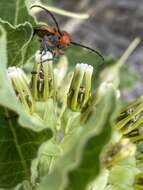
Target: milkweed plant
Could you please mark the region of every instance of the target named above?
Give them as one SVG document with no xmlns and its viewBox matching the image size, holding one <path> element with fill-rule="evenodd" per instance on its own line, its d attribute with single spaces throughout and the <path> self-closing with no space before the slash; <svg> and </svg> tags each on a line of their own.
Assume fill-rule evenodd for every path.
<svg viewBox="0 0 143 190">
<path fill-rule="evenodd" d="M 142 96 L 127 105 L 121 103 L 121 91 L 120 87 L 122 75 L 120 71 L 130 55 L 140 43 L 140 39 L 136 38 L 130 45 L 121 58 L 112 64 L 104 63 L 100 67 L 96 67 L 97 60 L 93 59 L 94 64 L 87 62 L 80 62 L 72 55 L 75 65 L 71 65 L 70 60 L 66 54 L 55 60 L 51 52 L 47 51 L 41 52 L 39 48 L 39 41 L 33 37 L 33 30 L 32 26 L 37 22 L 30 8 L 34 4 L 41 4 L 41 1 L 31 0 L 24 1 L 12 0 L 8 2 L 0 0 L 0 62 L 1 66 L 0 73 L 0 189 L 3 190 L 107 190 L 139 190 L 143 189 L 143 121 L 143 98 Z M 67 12 L 45 4 L 44 6 L 54 12 L 66 16 L 84 19 L 89 16 L 86 14 L 80 14 Z"/>
</svg>

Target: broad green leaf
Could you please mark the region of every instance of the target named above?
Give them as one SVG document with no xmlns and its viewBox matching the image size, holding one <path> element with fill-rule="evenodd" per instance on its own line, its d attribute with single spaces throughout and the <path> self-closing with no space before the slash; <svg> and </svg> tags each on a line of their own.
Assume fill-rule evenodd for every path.
<svg viewBox="0 0 143 190">
<path fill-rule="evenodd" d="M 1 150 L 0 159 L 0 187 L 8 188 L 13 187 L 19 183 L 24 180 L 30 180 L 30 165 L 31 161 L 36 155 L 39 146 L 48 139 L 50 134 L 48 129 L 42 130 L 42 131 L 38 133 L 33 131 L 34 130 L 24 128 L 19 125 L 15 116 L 13 112 L 8 111 L 7 108 L 1 107 L 0 108 L 0 152 Z"/>
<path fill-rule="evenodd" d="M 8 47 L 7 45 L 8 55 L 8 66 L 25 64 L 34 54 L 35 52 L 39 47 L 39 43 L 38 41 L 34 39 L 31 41 L 32 36 L 33 32 L 32 25 L 34 25 L 35 21 L 34 20 L 30 14 L 28 14 L 28 7 L 29 7 L 34 3 L 31 1 L 24 1 L 26 0 L 21 1 L 17 0 L 7 1 L 6 2 L 2 0 L 0 2 L 0 22 L 3 26 L 5 29 L 7 33 L 7 39 Z"/>
<path fill-rule="evenodd" d="M 82 127 L 78 127 L 76 132 L 73 136 L 72 144 L 71 145 L 66 153 L 55 165 L 55 169 L 48 175 L 43 178 L 38 189 L 39 190 L 65 190 L 63 189 L 70 190 L 77 190 L 81 189 L 84 190 L 89 182 L 96 178 L 99 173 L 100 169 L 100 154 L 105 144 L 109 141 L 111 133 L 111 119 L 113 119 L 113 114 L 115 110 L 116 104 L 114 92 L 111 90 L 109 90 L 105 97 L 101 99 L 101 101 L 97 107 L 96 111 L 86 125 Z"/>
<path fill-rule="evenodd" d="M 27 9 L 25 5 L 25 0 L 1 0 L 0 3 L 0 17 L 1 19 L 6 21 L 10 23 L 11 25 L 15 26 L 19 24 L 21 24 L 27 21 L 31 22 L 32 23 L 34 22 L 33 18 L 29 15 Z"/>
<path fill-rule="evenodd" d="M 0 23 L 3 27 L 7 33 L 7 44 L 8 62 L 8 66 L 18 65 L 22 65 L 22 64 L 26 63 L 27 60 L 36 52 L 37 48 L 37 46 L 33 47 L 33 44 L 32 47 L 34 48 L 29 47 L 29 45 L 28 45 L 31 38 L 32 32 L 32 28 L 30 24 L 29 23 L 25 23 L 18 26 L 14 27 L 7 22 L 0 20 Z M 27 47 L 29 51 L 27 55 Z M 34 41 L 33 42 L 35 45 Z"/>
</svg>

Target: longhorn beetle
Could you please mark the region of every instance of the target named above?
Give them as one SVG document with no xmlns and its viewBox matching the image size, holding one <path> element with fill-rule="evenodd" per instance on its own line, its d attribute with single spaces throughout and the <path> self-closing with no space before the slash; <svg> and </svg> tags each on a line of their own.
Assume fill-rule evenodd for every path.
<svg viewBox="0 0 143 190">
<path fill-rule="evenodd" d="M 35 8 L 37 7 L 43 9 L 52 19 L 54 21 L 55 27 L 46 25 L 42 24 L 44 25 L 34 27 L 34 30 L 33 37 L 36 33 L 40 38 L 41 43 L 40 47 L 40 51 L 43 52 L 44 50 L 44 52 L 48 51 L 52 52 L 53 56 L 54 57 L 59 56 L 64 54 L 64 50 L 72 45 L 79 46 L 87 49 L 93 52 L 98 55 L 104 60 L 104 57 L 97 51 L 87 46 L 80 44 L 76 42 L 72 41 L 72 39 L 69 33 L 65 31 L 61 31 L 57 21 L 53 14 L 50 11 L 43 7 L 39 5 L 33 5 L 30 9 Z"/>
</svg>

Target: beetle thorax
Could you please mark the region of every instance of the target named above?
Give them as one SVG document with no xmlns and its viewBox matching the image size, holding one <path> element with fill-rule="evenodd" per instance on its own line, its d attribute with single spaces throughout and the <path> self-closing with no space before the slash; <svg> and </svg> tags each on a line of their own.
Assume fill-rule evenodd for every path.
<svg viewBox="0 0 143 190">
<path fill-rule="evenodd" d="M 63 33 L 62 31 L 62 34 L 60 38 L 60 44 L 66 46 L 68 46 L 71 42 L 71 37 L 69 33 L 64 31 Z"/>
</svg>

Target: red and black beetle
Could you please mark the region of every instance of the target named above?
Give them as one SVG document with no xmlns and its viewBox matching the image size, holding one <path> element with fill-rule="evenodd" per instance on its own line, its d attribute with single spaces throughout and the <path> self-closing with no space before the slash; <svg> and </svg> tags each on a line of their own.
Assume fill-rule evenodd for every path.
<svg viewBox="0 0 143 190">
<path fill-rule="evenodd" d="M 50 11 L 43 7 L 39 5 L 33 5 L 31 8 L 31 9 L 37 7 L 42 9 L 45 10 L 48 15 L 50 15 L 53 20 L 55 24 L 55 27 L 46 25 L 43 25 L 34 27 L 34 35 L 36 34 L 40 37 L 41 41 L 40 49 L 42 53 L 42 51 L 48 51 L 52 52 L 53 56 L 59 56 L 64 54 L 64 50 L 70 46 L 71 45 L 79 46 L 87 49 L 93 52 L 102 58 L 102 60 L 104 60 L 103 56 L 97 51 L 91 48 L 73 41 L 72 40 L 71 36 L 68 32 L 64 31 L 61 31 L 59 26 L 54 16 Z"/>
</svg>

